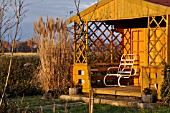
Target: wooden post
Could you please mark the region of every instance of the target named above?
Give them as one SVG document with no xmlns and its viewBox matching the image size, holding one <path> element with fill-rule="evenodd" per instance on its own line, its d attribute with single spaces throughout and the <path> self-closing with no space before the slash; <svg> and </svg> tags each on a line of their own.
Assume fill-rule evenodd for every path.
<svg viewBox="0 0 170 113">
<path fill-rule="evenodd" d="M 149 66 L 149 49 L 148 51 L 149 47 L 149 43 L 150 31 L 150 17 L 148 15 L 148 27 L 147 25 L 148 29 L 146 35 L 147 33 L 147 35 L 145 39 L 146 39 L 146 49 L 145 47 L 146 51 L 146 56 L 145 54 L 146 58 L 145 56 L 146 59 L 145 62 L 145 66 Z"/>
<path fill-rule="evenodd" d="M 93 94 L 93 90 L 91 86 L 89 93 L 89 113 L 93 113 L 93 105 L 94 101 Z"/>
<path fill-rule="evenodd" d="M 89 82 L 89 113 L 93 113 L 93 101 L 94 103 L 93 99 L 94 101 L 93 96 L 93 89 L 91 85 L 91 68 L 89 66 L 88 70 L 88 74 Z"/>
<path fill-rule="evenodd" d="M 76 39 L 77 35 L 76 37 L 77 33 L 77 29 L 76 31 L 77 24 L 78 23 L 74 22 L 74 63 L 75 63 L 77 58 L 76 57 Z"/>
<path fill-rule="evenodd" d="M 88 28 L 88 22 L 85 22 L 86 26 L 86 32 L 85 30 L 86 36 L 86 56 L 85 54 L 86 60 L 87 65 L 88 63 L 88 55 L 89 49 L 88 45 L 89 47 L 88 43 L 89 39 Z"/>
<path fill-rule="evenodd" d="M 166 50 L 167 48 L 166 53 L 166 61 L 169 66 L 170 62 L 170 53 L 169 55 L 170 51 L 170 15 L 168 15 L 166 16 L 167 20 L 166 18 L 167 21 L 166 24 L 167 22 L 166 27 L 166 35 L 167 33 L 166 42 L 166 48 L 167 46 Z"/>
<path fill-rule="evenodd" d="M 113 63 L 113 35 L 114 31 L 113 30 L 113 25 L 111 25 L 111 27 L 112 29 L 110 30 L 111 34 L 111 48 L 110 46 L 111 52 L 110 50 L 111 54 L 111 63 Z"/>
<path fill-rule="evenodd" d="M 88 54 L 89 50 L 88 52 L 89 46 L 88 48 L 89 44 L 88 46 L 88 39 L 89 41 L 88 37 L 89 39 L 88 34 L 88 22 L 85 22 L 86 26 L 86 32 L 85 30 L 86 36 L 85 34 L 86 38 L 86 53 L 85 58 L 86 56 L 86 61 L 88 68 L 88 74 L 89 88 L 89 113 L 93 113 L 93 90 L 91 84 L 91 69 L 88 65 Z"/>
</svg>

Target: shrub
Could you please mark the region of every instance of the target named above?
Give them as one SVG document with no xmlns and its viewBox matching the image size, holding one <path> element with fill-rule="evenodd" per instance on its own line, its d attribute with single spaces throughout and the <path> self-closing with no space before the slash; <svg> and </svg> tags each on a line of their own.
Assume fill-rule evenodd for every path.
<svg viewBox="0 0 170 113">
<path fill-rule="evenodd" d="M 14 56 L 13 59 L 12 63 L 11 72 L 9 79 L 8 84 L 6 91 L 7 95 L 11 97 L 12 95 L 12 97 L 16 96 L 31 95 L 41 94 L 41 88 L 40 88 L 38 83 L 35 82 L 34 77 L 34 76 L 37 71 L 40 61 L 38 56 Z M 6 56 L 2 56 L 0 60 L 0 93 L 1 95 L 4 87 L 4 86 L 8 70 L 9 63 L 10 57 L 9 55 L 4 55 Z"/>
<path fill-rule="evenodd" d="M 162 83 L 161 92 L 161 98 L 162 104 L 163 106 L 167 106 L 170 107 L 170 69 L 169 68 L 165 71 L 164 82 Z"/>
<path fill-rule="evenodd" d="M 151 89 L 147 87 L 148 88 L 144 88 L 143 93 L 146 95 L 152 94 L 152 90 Z"/>
</svg>

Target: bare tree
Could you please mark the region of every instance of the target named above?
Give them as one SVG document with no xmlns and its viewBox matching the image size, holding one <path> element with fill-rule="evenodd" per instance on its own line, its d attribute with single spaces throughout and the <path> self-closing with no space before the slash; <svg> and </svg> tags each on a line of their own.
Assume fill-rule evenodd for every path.
<svg viewBox="0 0 170 113">
<path fill-rule="evenodd" d="M 9 12 L 10 14 L 9 8 L 10 10 L 11 2 L 13 0 L 2 0 L 0 7 L 0 53 L 4 52 L 3 51 L 3 47 L 2 46 L 4 38 L 5 33 L 14 26 L 13 24 L 12 26 L 11 21 L 14 17 L 14 15 L 10 15 Z"/>
<path fill-rule="evenodd" d="M 8 73 L 6 79 L 5 85 L 4 88 L 0 102 L 0 107 L 2 103 L 5 95 L 6 89 L 8 82 L 9 77 L 11 72 L 12 58 L 13 58 L 12 55 L 13 57 L 14 48 L 16 41 L 20 39 L 22 34 L 21 32 L 21 28 L 20 25 L 22 21 L 25 17 L 25 13 L 28 11 L 24 9 L 26 5 L 24 4 L 24 0 L 14 0 L 7 3 L 10 3 L 9 9 L 13 15 L 12 19 L 8 20 L 10 24 L 8 25 L 11 27 L 8 27 L 8 30 L 10 30 L 10 35 L 12 42 L 12 47 L 10 61 L 8 69 Z M 6 1 L 4 0 L 3 0 L 4 2 Z"/>
</svg>

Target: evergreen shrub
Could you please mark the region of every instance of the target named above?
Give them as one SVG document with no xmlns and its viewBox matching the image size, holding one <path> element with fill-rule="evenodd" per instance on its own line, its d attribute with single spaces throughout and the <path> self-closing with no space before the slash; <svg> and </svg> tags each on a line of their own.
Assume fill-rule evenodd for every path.
<svg viewBox="0 0 170 113">
<path fill-rule="evenodd" d="M 39 57 L 34 55 L 35 56 L 28 55 L 30 56 L 13 56 L 11 71 L 10 77 L 9 78 L 8 85 L 6 90 L 6 94 L 10 97 L 21 96 L 34 95 L 38 95 L 42 93 L 42 90 L 39 85 L 36 81 L 34 75 L 38 72 L 38 68 L 40 63 L 40 61 Z M 9 55 L 3 55 L 5 56 L 1 56 L 0 61 L 0 93 L 1 95 L 5 84 L 6 76 L 7 76 L 9 63 L 10 57 Z"/>
</svg>

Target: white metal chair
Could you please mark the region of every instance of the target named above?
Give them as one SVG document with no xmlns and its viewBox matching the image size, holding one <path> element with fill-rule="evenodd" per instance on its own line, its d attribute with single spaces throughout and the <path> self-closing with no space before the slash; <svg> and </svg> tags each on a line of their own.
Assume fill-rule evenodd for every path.
<svg viewBox="0 0 170 113">
<path fill-rule="evenodd" d="M 109 67 L 108 70 L 115 69 L 115 68 L 119 69 L 116 71 L 118 72 L 114 74 L 110 73 L 112 74 L 106 74 L 103 80 L 105 86 L 116 86 L 114 85 L 110 85 L 106 84 L 106 78 L 109 76 L 114 76 L 118 77 L 118 86 L 122 86 L 120 84 L 120 79 L 123 78 L 130 78 L 130 77 L 135 75 L 136 73 L 136 71 L 134 67 L 134 63 L 135 61 L 136 55 L 132 54 L 123 54 L 121 58 L 120 63 L 118 67 Z"/>
</svg>

